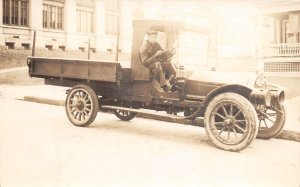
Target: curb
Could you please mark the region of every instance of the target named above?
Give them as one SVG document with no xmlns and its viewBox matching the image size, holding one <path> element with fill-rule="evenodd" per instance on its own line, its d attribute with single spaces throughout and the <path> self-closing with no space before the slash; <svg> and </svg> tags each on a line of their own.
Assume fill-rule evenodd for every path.
<svg viewBox="0 0 300 187">
<path fill-rule="evenodd" d="M 279 135 L 274 138 L 289 140 L 300 142 L 300 133 L 298 132 L 287 130 L 283 130 Z"/>
<path fill-rule="evenodd" d="M 16 68 L 4 69 L 0 70 L 0 84 L 25 85 L 33 85 L 31 84 L 37 85 L 45 83 L 43 79 L 35 78 L 31 78 L 28 74 L 28 68 L 26 67 L 20 67 Z"/>
<path fill-rule="evenodd" d="M 24 96 L 24 98 L 20 100 L 39 103 L 44 104 L 46 104 L 58 106 L 64 106 L 64 102 L 65 103 L 63 100 L 51 99 L 42 98 L 38 97 L 28 96 Z M 284 130 L 277 136 L 273 138 L 288 140 L 293 141 L 300 142 L 300 132 L 297 132 L 288 130 Z M 180 120 L 176 120 L 176 124 L 177 123 L 188 125 L 193 125 L 201 127 L 204 127 L 203 120 L 199 119 L 195 120 L 189 120 L 184 119 Z M 170 118 L 152 115 L 150 114 L 139 114 L 138 117 L 150 119 L 159 120 L 169 122 L 173 122 L 175 121 L 170 119 Z"/>
<path fill-rule="evenodd" d="M 30 96 L 24 96 L 24 98 L 20 100 L 22 100 L 32 102 L 40 103 L 42 104 L 46 104 L 58 106 L 64 106 L 64 101 L 60 100 L 50 99 L 43 98 Z"/>
</svg>

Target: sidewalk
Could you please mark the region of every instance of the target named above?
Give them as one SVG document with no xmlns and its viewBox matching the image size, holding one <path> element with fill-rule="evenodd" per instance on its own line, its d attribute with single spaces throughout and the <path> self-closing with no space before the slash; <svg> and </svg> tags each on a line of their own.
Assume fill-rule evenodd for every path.
<svg viewBox="0 0 300 187">
<path fill-rule="evenodd" d="M 64 101 L 66 96 L 66 90 L 70 88 L 64 87 L 55 86 L 47 85 L 0 85 L 0 94 L 3 98 L 12 99 L 16 99 L 35 102 L 48 104 L 62 106 L 64 105 Z"/>
<path fill-rule="evenodd" d="M 66 97 L 66 93 L 67 87 L 63 87 L 47 85 L 0 85 L 0 98 L 12 99 L 16 99 L 53 105 L 64 106 L 64 102 Z M 286 115 L 286 120 L 284 130 L 278 137 L 278 138 L 290 140 L 300 141 L 300 116 L 299 112 L 300 104 L 300 96 L 285 101 L 285 106 L 287 117 Z M 141 115 L 141 117 L 156 119 L 150 116 L 145 116 Z M 159 119 L 162 120 L 169 121 L 166 119 Z M 182 123 L 186 123 L 183 120 Z"/>
</svg>

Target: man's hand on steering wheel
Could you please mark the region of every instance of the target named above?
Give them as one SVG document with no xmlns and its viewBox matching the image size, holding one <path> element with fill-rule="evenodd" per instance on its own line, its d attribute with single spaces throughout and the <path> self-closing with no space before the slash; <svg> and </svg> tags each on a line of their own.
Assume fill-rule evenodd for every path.
<svg viewBox="0 0 300 187">
<path fill-rule="evenodd" d="M 174 48 L 173 50 L 170 50 L 170 57 L 174 56 L 176 52 Z"/>
<path fill-rule="evenodd" d="M 157 59 L 157 61 L 162 62 L 168 61 L 174 56 L 175 52 L 175 50 L 171 50 L 173 51 L 166 49 L 168 50 L 166 50 L 160 51 L 162 50 L 157 51 L 155 55 Z"/>
<path fill-rule="evenodd" d="M 155 55 L 155 57 L 158 57 L 162 55 L 163 51 L 162 50 L 158 50 Z"/>
</svg>

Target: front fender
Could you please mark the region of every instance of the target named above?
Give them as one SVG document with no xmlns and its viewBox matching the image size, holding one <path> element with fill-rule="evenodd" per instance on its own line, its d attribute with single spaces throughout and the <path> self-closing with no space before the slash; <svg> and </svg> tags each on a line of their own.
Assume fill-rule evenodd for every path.
<svg viewBox="0 0 300 187">
<path fill-rule="evenodd" d="M 267 83 L 266 88 L 273 90 L 280 90 L 284 91 L 286 89 L 280 85 L 272 84 L 268 84 Z"/>
<path fill-rule="evenodd" d="M 285 90 L 283 87 L 276 85 L 267 84 L 266 87 L 268 89 L 271 91 L 271 97 L 272 95 L 271 103 L 274 104 L 274 103 L 282 105 L 285 99 L 285 94 L 284 90 Z"/>
<path fill-rule="evenodd" d="M 203 106 L 199 113 L 199 116 L 203 117 L 207 106 L 212 99 L 217 95 L 222 93 L 229 92 L 235 93 L 239 94 L 243 96 L 247 99 L 249 99 L 251 92 L 252 94 L 253 89 L 249 87 L 242 85 L 232 84 L 230 85 L 225 85 L 217 88 L 211 91 L 205 98 L 203 102 Z"/>
</svg>

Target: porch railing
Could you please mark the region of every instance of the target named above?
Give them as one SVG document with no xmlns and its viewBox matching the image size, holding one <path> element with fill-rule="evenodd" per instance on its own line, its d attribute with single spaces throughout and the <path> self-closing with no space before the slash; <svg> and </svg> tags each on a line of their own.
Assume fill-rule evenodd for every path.
<svg viewBox="0 0 300 187">
<path fill-rule="evenodd" d="M 265 57 L 299 57 L 300 55 L 300 43 L 284 43 L 282 44 L 272 44 L 266 45 L 264 46 L 262 56 Z"/>
</svg>

